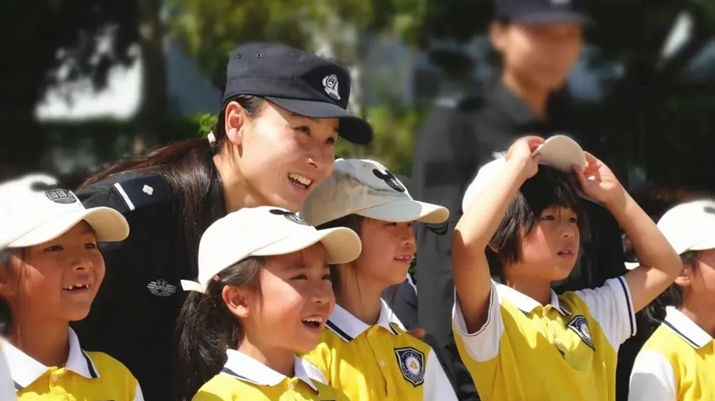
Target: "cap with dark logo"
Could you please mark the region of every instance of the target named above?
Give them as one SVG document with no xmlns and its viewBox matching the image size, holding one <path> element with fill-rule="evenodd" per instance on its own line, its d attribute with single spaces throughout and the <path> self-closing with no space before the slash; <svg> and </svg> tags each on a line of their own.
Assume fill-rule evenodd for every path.
<svg viewBox="0 0 715 401">
<path fill-rule="evenodd" d="M 584 24 L 592 22 L 583 12 L 582 0 L 495 0 L 495 15 L 496 19 L 521 22 L 544 23 L 574 22 Z"/>
<path fill-rule="evenodd" d="M 367 122 L 347 110 L 350 93 L 350 76 L 347 70 L 335 63 L 317 56 L 311 53 L 274 43 L 251 43 L 240 46 L 232 53 L 227 67 L 226 84 L 223 99 L 224 103 L 237 95 L 253 95 L 260 96 L 285 109 L 296 114 L 313 118 L 340 118 L 339 132 L 342 137 L 356 144 L 366 144 L 372 141 L 373 130 Z"/>
<path fill-rule="evenodd" d="M 20 248 L 33 246 L 58 238 L 83 220 L 94 230 L 98 241 L 115 242 L 124 240 L 129 235 L 129 226 L 124 216 L 114 209 L 105 207 L 85 208 L 72 191 L 61 188 L 55 178 L 42 174 L 32 174 L 0 185 L 0 225 L 9 229 L 0 230 L 0 248 Z"/>
</svg>

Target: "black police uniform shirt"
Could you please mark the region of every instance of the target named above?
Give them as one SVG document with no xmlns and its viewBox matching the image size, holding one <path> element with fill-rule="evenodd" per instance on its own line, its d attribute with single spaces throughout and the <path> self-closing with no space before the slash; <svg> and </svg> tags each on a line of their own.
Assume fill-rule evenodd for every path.
<svg viewBox="0 0 715 401">
<path fill-rule="evenodd" d="M 76 192 L 86 207 L 106 206 L 116 209 L 126 217 L 130 226 L 130 235 L 125 241 L 115 244 L 103 244 L 101 249 L 106 263 L 106 276 L 87 318 L 73 324 L 87 350 L 105 352 L 125 364 L 134 374 L 141 385 L 146 401 L 172 400 L 173 379 L 172 374 L 175 355 L 175 338 L 174 331 L 177 318 L 186 296 L 180 285 L 180 279 L 196 279 L 197 269 L 190 259 L 181 223 L 179 201 L 162 175 L 157 172 L 129 172 L 115 175 Z M 224 215 L 223 199 L 218 199 L 219 203 Z"/>
<path fill-rule="evenodd" d="M 559 102 L 549 102 L 549 121 L 537 119 L 524 101 L 499 81 L 482 97 L 469 97 L 456 102 L 454 107 L 438 106 L 419 130 L 412 175 L 415 196 L 423 201 L 442 205 L 450 209 L 450 219 L 446 224 L 429 227 L 423 224 L 417 225 L 418 256 L 417 261 L 418 315 L 420 324 L 427 332 L 425 340 L 431 344 L 442 361 L 455 386 L 460 399 L 478 400 L 472 380 L 458 356 L 449 318 L 454 297 L 454 286 L 451 263 L 451 238 L 455 226 L 462 214 L 461 205 L 464 192 L 480 167 L 495 157 L 496 153 L 506 151 L 516 138 L 528 134 L 549 136 L 562 131 L 573 137 L 589 150 L 595 141 L 591 138 L 580 138 L 568 130 L 569 116 Z M 601 285 L 609 278 L 622 275 L 626 269 L 614 271 L 614 266 L 622 266 L 623 255 L 618 224 L 604 208 L 585 201 L 589 228 L 583 239 L 582 256 L 571 277 L 554 288 L 559 293 L 567 289 L 579 289 Z"/>
</svg>

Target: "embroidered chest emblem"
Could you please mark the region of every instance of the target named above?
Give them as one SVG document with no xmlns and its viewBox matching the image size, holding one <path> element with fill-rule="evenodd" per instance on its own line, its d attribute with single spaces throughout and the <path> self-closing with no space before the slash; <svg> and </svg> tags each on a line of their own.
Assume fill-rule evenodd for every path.
<svg viewBox="0 0 715 401">
<path fill-rule="evenodd" d="M 411 347 L 407 347 L 403 348 L 397 348 L 394 350 L 396 355 L 397 361 L 404 379 L 411 383 L 416 387 L 422 385 L 424 382 L 425 368 L 425 357 L 423 352 Z"/>
<path fill-rule="evenodd" d="M 595 350 L 593 342 L 588 323 L 585 317 L 581 315 L 578 315 L 571 320 L 568 324 L 567 327 L 572 330 L 590 347 Z"/>
<path fill-rule="evenodd" d="M 169 284 L 166 280 L 162 279 L 158 279 L 158 280 L 150 282 L 147 287 L 152 294 L 159 297 L 168 297 L 172 295 L 176 292 L 176 286 Z"/>
</svg>

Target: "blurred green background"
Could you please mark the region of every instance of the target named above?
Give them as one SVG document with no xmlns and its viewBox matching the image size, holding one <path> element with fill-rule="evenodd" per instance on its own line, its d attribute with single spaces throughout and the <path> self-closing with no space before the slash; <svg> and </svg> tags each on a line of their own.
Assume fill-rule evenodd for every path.
<svg viewBox="0 0 715 401">
<path fill-rule="evenodd" d="M 377 137 L 371 146 L 362 147 L 340 142 L 339 157 L 375 157 L 397 172 L 409 175 L 417 127 L 435 103 L 454 103 L 465 96 L 478 95 L 499 69 L 485 34 L 493 5 L 487 0 L 133 0 L 116 1 L 100 0 L 5 0 L 0 4 L 1 40 L 5 43 L 0 80 L 0 115 L 3 143 L 0 149 L 1 179 L 28 170 L 49 170 L 73 184 L 115 159 L 138 154 L 167 142 L 205 134 L 220 105 L 220 93 L 229 52 L 241 42 L 256 40 L 280 41 L 331 57 L 350 68 L 354 79 L 351 107 L 374 125 Z M 596 22 L 588 28 L 586 49 L 562 96 L 570 103 L 576 130 L 595 139 L 603 159 L 610 163 L 632 190 L 659 199 L 715 189 L 713 117 L 715 108 L 715 3 L 711 0 L 601 0 L 588 3 L 589 12 Z"/>
</svg>

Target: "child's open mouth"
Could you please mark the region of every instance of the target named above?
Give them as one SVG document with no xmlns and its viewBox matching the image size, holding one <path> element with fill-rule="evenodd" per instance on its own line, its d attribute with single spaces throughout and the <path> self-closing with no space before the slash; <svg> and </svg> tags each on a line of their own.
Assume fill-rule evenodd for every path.
<svg viewBox="0 0 715 401">
<path fill-rule="evenodd" d="M 302 323 L 306 326 L 311 329 L 318 329 L 318 330 L 322 328 L 323 318 L 318 316 L 314 316 L 316 317 L 310 317 L 302 319 Z"/>
<path fill-rule="evenodd" d="M 63 290 L 68 291 L 75 292 L 89 289 L 90 288 L 90 284 L 76 284 L 72 285 L 63 287 Z"/>
</svg>

